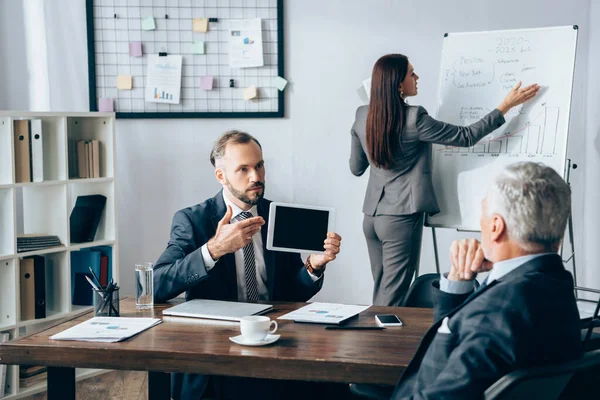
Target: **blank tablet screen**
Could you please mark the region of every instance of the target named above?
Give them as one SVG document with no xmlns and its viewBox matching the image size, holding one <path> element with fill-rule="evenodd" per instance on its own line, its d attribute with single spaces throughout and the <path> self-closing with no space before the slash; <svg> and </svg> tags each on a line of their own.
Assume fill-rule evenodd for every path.
<svg viewBox="0 0 600 400">
<path fill-rule="evenodd" d="M 281 206 L 277 206 L 275 216 L 275 220 L 273 236 L 273 246 L 295 249 L 303 249 L 317 251 L 324 251 L 324 241 L 327 236 L 327 232 L 329 216 L 329 211 L 296 208 Z"/>
</svg>

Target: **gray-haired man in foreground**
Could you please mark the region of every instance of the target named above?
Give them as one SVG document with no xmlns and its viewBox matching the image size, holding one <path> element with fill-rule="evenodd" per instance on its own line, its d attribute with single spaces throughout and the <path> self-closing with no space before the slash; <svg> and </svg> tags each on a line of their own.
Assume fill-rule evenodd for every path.
<svg viewBox="0 0 600 400">
<path fill-rule="evenodd" d="M 399 380 L 393 399 L 462 399 L 481 398 L 486 389 L 505 374 L 520 368 L 558 363 L 577 358 L 581 350 L 578 312 L 575 301 L 571 274 L 565 270 L 558 252 L 570 211 L 570 188 L 554 170 L 541 164 L 523 162 L 510 165 L 497 176 L 482 203 L 481 226 L 481 243 L 474 239 L 455 241 L 450 250 L 452 266 L 450 272 L 442 275 L 436 291 L 435 323 L 425 336 L 415 356 Z M 491 271 L 478 289 L 475 284 L 476 274 Z"/>
</svg>

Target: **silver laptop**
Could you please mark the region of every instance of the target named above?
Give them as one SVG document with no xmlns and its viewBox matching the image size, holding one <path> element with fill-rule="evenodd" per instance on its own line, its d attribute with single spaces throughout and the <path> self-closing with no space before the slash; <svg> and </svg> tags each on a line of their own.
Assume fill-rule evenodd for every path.
<svg viewBox="0 0 600 400">
<path fill-rule="evenodd" d="M 202 318 L 224 320 L 238 321 L 245 316 L 256 315 L 264 313 L 272 309 L 272 305 L 266 304 L 245 303 L 202 299 L 194 299 L 162 311 L 163 315 Z"/>
</svg>

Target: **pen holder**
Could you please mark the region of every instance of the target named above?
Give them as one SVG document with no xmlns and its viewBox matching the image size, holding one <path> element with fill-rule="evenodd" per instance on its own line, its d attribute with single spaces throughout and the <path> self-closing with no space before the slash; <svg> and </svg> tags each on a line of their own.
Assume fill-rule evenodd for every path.
<svg viewBox="0 0 600 400">
<path fill-rule="evenodd" d="M 93 298 L 94 316 L 120 317 L 119 304 L 119 286 L 111 289 L 93 289 Z"/>
</svg>

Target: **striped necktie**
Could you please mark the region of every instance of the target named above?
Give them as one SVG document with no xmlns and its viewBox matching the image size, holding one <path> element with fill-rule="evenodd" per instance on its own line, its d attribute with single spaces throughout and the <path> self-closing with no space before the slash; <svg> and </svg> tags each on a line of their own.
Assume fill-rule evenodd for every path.
<svg viewBox="0 0 600 400">
<path fill-rule="evenodd" d="M 248 300 L 255 301 L 259 299 L 258 286 L 256 272 L 256 266 L 255 255 L 253 247 L 253 241 L 251 241 L 243 248 L 244 268 L 244 272 L 246 287 L 246 299 Z M 237 221 L 242 221 L 254 217 L 251 213 L 244 210 L 233 219 Z"/>
</svg>

